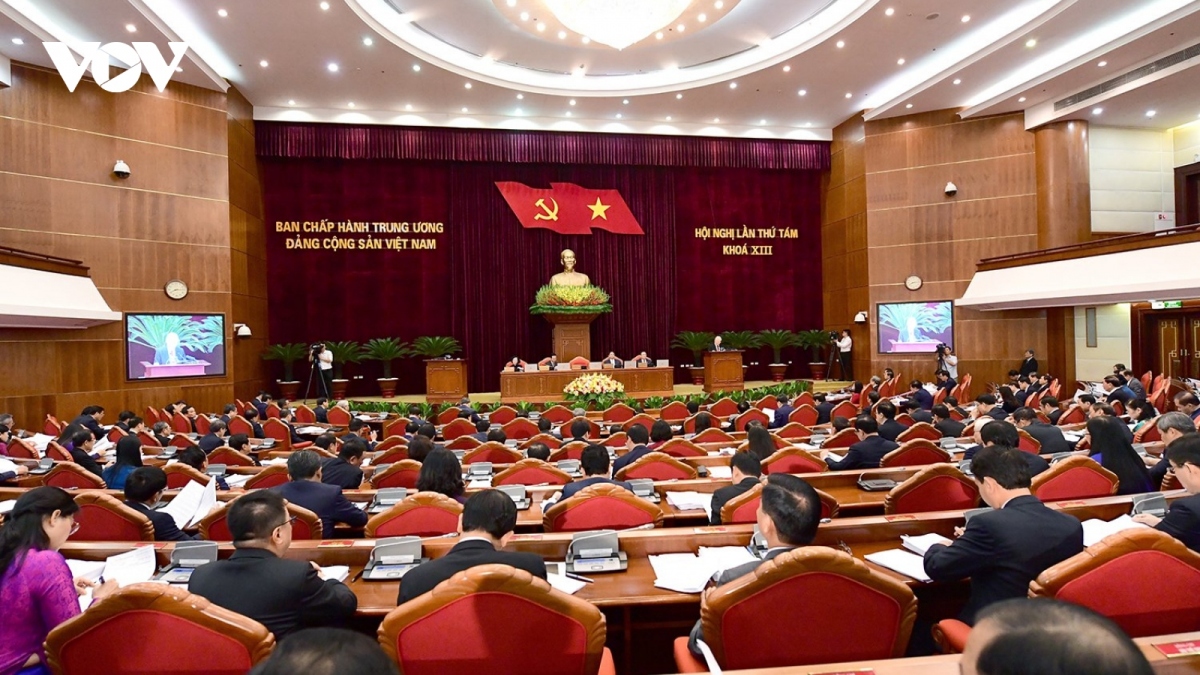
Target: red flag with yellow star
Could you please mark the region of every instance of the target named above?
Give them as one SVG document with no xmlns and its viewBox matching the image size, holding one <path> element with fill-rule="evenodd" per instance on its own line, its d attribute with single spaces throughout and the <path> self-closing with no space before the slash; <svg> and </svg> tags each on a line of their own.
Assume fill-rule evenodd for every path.
<svg viewBox="0 0 1200 675">
<path fill-rule="evenodd" d="M 546 228 L 561 234 L 574 235 L 591 234 L 593 229 L 601 229 L 617 234 L 644 235 L 644 231 L 617 190 L 607 189 L 589 189 L 570 183 L 551 183 L 551 189 L 532 188 L 517 182 L 496 182 L 497 187 L 524 228 Z"/>
</svg>

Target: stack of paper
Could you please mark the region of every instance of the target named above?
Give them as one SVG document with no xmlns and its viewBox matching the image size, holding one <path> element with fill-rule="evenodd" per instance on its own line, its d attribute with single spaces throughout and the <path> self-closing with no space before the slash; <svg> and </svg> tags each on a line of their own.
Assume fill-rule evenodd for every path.
<svg viewBox="0 0 1200 675">
<path fill-rule="evenodd" d="M 111 449 L 115 449 L 115 443 L 109 440 L 107 436 L 103 436 L 93 444 L 93 453 L 99 453 L 104 454 Z"/>
<path fill-rule="evenodd" d="M 303 426 L 295 429 L 296 433 L 300 435 L 321 435 L 327 431 L 325 428 L 316 426 Z"/>
<path fill-rule="evenodd" d="M 656 587 L 683 593 L 699 593 L 703 591 L 714 572 L 711 561 L 702 560 L 692 553 L 649 555 L 650 563 L 655 572 L 656 578 L 654 583 Z"/>
<path fill-rule="evenodd" d="M 481 478 L 471 479 L 466 486 L 469 489 L 487 489 L 492 487 L 492 479 L 490 476 L 485 478 Z"/>
<path fill-rule="evenodd" d="M 88 561 L 71 559 L 67 559 L 66 562 L 70 570 L 73 579 L 83 579 L 93 583 L 98 582 L 105 569 L 106 561 Z"/>
<path fill-rule="evenodd" d="M 708 468 L 710 477 L 716 479 L 727 479 L 732 478 L 732 468 L 728 466 L 713 466 Z"/>
<path fill-rule="evenodd" d="M 333 579 L 341 582 L 345 582 L 349 575 L 349 566 L 325 566 L 320 568 L 319 574 L 323 579 L 328 580 Z"/>
<path fill-rule="evenodd" d="M 38 452 L 44 455 L 49 443 L 55 440 L 55 437 L 38 433 L 29 438 L 23 439 L 26 443 L 33 445 Z"/>
<path fill-rule="evenodd" d="M 105 562 L 102 575 L 105 580 L 115 579 L 121 588 L 131 584 L 149 581 L 153 576 L 156 570 L 155 550 L 152 546 L 147 545 L 135 548 L 130 551 L 109 557 Z"/>
<path fill-rule="evenodd" d="M 585 582 L 578 581 L 552 572 L 547 572 L 547 580 L 553 588 L 562 592 L 573 595 L 588 584 Z"/>
<path fill-rule="evenodd" d="M 666 496 L 667 502 L 672 506 L 678 510 L 684 511 L 695 510 L 707 510 L 711 508 L 712 497 L 712 493 L 703 493 L 691 491 L 667 491 Z"/>
<path fill-rule="evenodd" d="M 738 546 L 728 546 L 724 547 L 699 547 L 698 558 L 707 562 L 713 566 L 714 572 L 719 572 L 759 560 L 746 547 Z"/>
<path fill-rule="evenodd" d="M 923 535 L 917 536 L 901 535 L 903 547 L 923 557 L 927 551 L 933 544 L 941 544 L 947 546 L 951 545 L 953 541 L 935 533 Z"/>
<path fill-rule="evenodd" d="M 0 515 L 6 514 L 10 512 L 15 508 L 16 500 L 5 500 L 0 502 Z"/>
<path fill-rule="evenodd" d="M 246 482 L 252 478 L 253 474 L 226 474 L 224 477 L 225 483 L 231 488 L 239 488 L 244 486 Z"/>
<path fill-rule="evenodd" d="M 0 474 L 5 473 L 17 473 L 17 465 L 13 462 L 7 459 L 0 457 Z"/>
<path fill-rule="evenodd" d="M 279 457 L 280 458 L 275 458 L 263 460 L 259 463 L 263 466 L 268 466 L 281 465 L 286 466 L 287 462 L 287 458 Z"/>
<path fill-rule="evenodd" d="M 216 504 L 216 480 L 211 478 L 205 487 L 194 481 L 190 481 L 168 505 L 159 510 L 171 516 L 179 529 L 183 529 L 202 520 Z"/>
<path fill-rule="evenodd" d="M 1125 514 L 1111 521 L 1105 521 L 1097 519 L 1090 519 L 1082 522 L 1083 532 L 1083 542 L 1085 547 L 1089 547 L 1099 542 L 1110 535 L 1129 529 L 1148 527 L 1132 520 L 1131 516 Z"/>
<path fill-rule="evenodd" d="M 925 582 L 931 581 L 924 569 L 924 563 L 922 557 L 901 549 L 895 549 L 869 554 L 864 556 L 866 560 L 903 575 Z"/>
</svg>

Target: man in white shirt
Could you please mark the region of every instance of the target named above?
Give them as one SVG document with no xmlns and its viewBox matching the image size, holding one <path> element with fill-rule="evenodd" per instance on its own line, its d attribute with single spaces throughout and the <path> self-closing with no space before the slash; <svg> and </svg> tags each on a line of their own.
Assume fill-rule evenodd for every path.
<svg viewBox="0 0 1200 675">
<path fill-rule="evenodd" d="M 331 398 L 332 384 L 333 354 L 323 343 L 314 348 L 316 362 L 320 373 L 322 390 L 319 394 Z M 310 353 L 310 361 L 313 360 L 314 355 Z"/>
<path fill-rule="evenodd" d="M 953 348 L 948 345 L 942 344 L 939 349 L 939 369 L 947 372 L 952 379 L 958 380 L 958 369 L 957 371 L 958 358 L 954 354 Z"/>
<path fill-rule="evenodd" d="M 852 340 L 849 328 L 841 330 L 841 338 L 836 341 L 836 345 L 839 351 L 839 361 L 843 380 L 854 382 L 852 370 Z"/>
</svg>

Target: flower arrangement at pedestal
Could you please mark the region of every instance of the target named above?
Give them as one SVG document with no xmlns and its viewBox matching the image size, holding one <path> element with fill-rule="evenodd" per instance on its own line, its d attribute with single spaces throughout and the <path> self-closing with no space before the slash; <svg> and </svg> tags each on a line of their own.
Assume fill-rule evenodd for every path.
<svg viewBox="0 0 1200 675">
<path fill-rule="evenodd" d="M 563 392 L 568 401 L 578 404 L 590 404 L 597 409 L 605 408 L 624 398 L 624 384 L 605 374 L 585 374 L 573 380 L 564 388 Z"/>
<path fill-rule="evenodd" d="M 611 312 L 610 296 L 601 288 L 593 285 L 579 286 L 545 285 L 536 293 L 534 305 L 530 309 L 531 314 L 598 314 Z"/>
</svg>

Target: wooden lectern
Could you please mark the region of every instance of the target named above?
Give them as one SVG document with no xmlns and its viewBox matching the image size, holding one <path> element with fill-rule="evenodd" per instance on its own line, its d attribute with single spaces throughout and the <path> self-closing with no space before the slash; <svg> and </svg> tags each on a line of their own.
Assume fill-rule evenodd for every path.
<svg viewBox="0 0 1200 675">
<path fill-rule="evenodd" d="M 740 391 L 744 389 L 743 367 L 743 352 L 736 350 L 717 352 L 710 351 L 704 353 L 704 367 L 705 375 L 704 392 L 709 393 L 717 391 Z"/>
<path fill-rule="evenodd" d="M 428 359 L 426 363 L 426 398 L 428 403 L 457 402 L 468 393 L 466 359 Z"/>
</svg>

